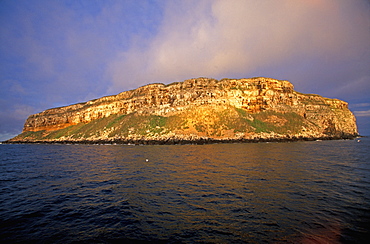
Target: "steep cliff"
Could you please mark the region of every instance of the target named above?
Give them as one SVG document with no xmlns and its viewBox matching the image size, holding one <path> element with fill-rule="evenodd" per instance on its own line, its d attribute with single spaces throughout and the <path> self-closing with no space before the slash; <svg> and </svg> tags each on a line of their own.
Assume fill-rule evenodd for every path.
<svg viewBox="0 0 370 244">
<path fill-rule="evenodd" d="M 336 99 L 325 98 L 319 95 L 303 94 L 295 91 L 293 86 L 289 81 L 259 77 L 247 79 L 223 79 L 219 81 L 214 79 L 204 78 L 191 79 L 167 85 L 161 84 L 152 84 L 111 96 L 104 97 L 83 103 L 51 109 L 30 116 L 25 123 L 23 132 L 10 141 L 96 141 L 100 140 L 113 141 L 164 141 L 173 140 L 177 141 L 186 140 L 238 140 L 312 138 L 349 138 L 357 135 L 356 119 L 349 109 L 346 102 Z"/>
</svg>

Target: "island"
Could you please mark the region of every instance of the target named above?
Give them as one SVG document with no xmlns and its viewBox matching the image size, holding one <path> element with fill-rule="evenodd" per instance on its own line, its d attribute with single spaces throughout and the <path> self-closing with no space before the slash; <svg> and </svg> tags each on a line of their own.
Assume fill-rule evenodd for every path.
<svg viewBox="0 0 370 244">
<path fill-rule="evenodd" d="M 237 142 L 291 141 L 302 140 L 348 139 L 358 136 L 355 116 L 348 108 L 348 103 L 337 99 L 326 98 L 315 94 L 305 94 L 297 92 L 289 81 L 262 77 L 239 79 L 225 79 L 219 80 L 201 77 L 168 84 L 155 83 L 143 86 L 136 89 L 82 103 L 50 109 L 29 116 L 24 125 L 23 132 L 5 143 L 111 143 L 134 144 L 173 144 L 196 143 Z"/>
</svg>

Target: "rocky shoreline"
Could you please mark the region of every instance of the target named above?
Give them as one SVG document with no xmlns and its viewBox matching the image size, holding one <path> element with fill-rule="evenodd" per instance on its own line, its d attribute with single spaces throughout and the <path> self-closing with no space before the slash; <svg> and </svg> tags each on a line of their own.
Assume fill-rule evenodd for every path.
<svg viewBox="0 0 370 244">
<path fill-rule="evenodd" d="M 290 137 L 270 138 L 259 138 L 247 139 L 243 138 L 239 139 L 220 139 L 208 138 L 186 139 L 170 138 L 165 140 L 145 139 L 109 139 L 87 140 L 65 140 L 61 141 L 51 140 L 35 140 L 3 141 L 2 144 L 91 144 L 95 145 L 108 144 L 115 145 L 113 144 L 132 145 L 184 145 L 188 144 L 201 145 L 207 144 L 228 143 L 253 143 L 276 142 L 287 142 L 310 141 L 335 140 L 352 140 L 362 136 L 356 135 L 345 135 L 341 136 L 334 136 L 312 137 L 308 137 L 294 136 Z"/>
</svg>

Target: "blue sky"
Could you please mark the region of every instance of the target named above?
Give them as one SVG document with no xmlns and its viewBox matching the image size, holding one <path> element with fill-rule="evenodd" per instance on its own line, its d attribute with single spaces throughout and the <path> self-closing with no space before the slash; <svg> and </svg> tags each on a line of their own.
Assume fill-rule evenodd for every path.
<svg viewBox="0 0 370 244">
<path fill-rule="evenodd" d="M 146 0 L 124 0 L 116 1 L 104 0 L 26 1 L 1 0 L 0 5 L 0 140 L 9 139 L 22 131 L 24 122 L 29 115 L 54 107 L 67 105 L 121 92 L 154 82 L 168 83 L 196 77 L 229 78 L 244 78 L 262 76 L 291 81 L 297 91 L 305 93 L 316 93 L 326 97 L 337 98 L 349 102 L 349 107 L 356 115 L 360 133 L 370 136 L 370 3 L 365 0 L 279 0 L 226 0 Z"/>
</svg>

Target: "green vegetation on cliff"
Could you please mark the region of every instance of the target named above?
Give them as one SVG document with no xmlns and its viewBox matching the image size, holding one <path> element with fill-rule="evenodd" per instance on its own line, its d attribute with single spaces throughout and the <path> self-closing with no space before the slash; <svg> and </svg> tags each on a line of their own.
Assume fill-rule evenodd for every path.
<svg viewBox="0 0 370 244">
<path fill-rule="evenodd" d="M 356 121 L 346 102 L 313 94 L 305 94 L 294 91 L 293 85 L 288 81 L 259 77 L 247 79 L 225 79 L 219 80 L 204 78 L 191 79 L 166 85 L 156 83 L 140 87 L 136 89 L 82 103 L 51 109 L 29 116 L 25 123 L 23 132 L 9 141 L 27 142 L 38 141 L 139 141 L 165 141 L 173 139 L 177 141 L 216 140 L 242 140 L 298 138 L 346 138 L 356 136 L 357 130 Z"/>
<path fill-rule="evenodd" d="M 272 111 L 264 111 L 253 114 L 246 112 L 245 110 L 233 107 L 221 108 L 211 108 L 207 106 L 202 106 L 174 115 L 166 117 L 155 115 L 141 115 L 134 113 L 127 115 L 121 115 L 117 114 L 95 120 L 88 123 L 82 123 L 74 125 L 58 130 L 50 131 L 43 130 L 34 132 L 30 131 L 24 132 L 13 139 L 16 140 L 38 140 L 42 141 L 47 140 L 86 140 L 134 138 L 132 139 L 143 138 L 158 139 L 171 136 L 174 133 L 184 135 L 193 135 L 201 137 L 224 138 L 233 138 L 238 133 L 257 133 L 264 132 L 268 133 L 272 132 L 282 134 L 289 134 L 299 132 L 304 124 L 304 119 L 296 113 L 280 113 Z M 205 114 L 206 110 L 210 114 Z"/>
</svg>

